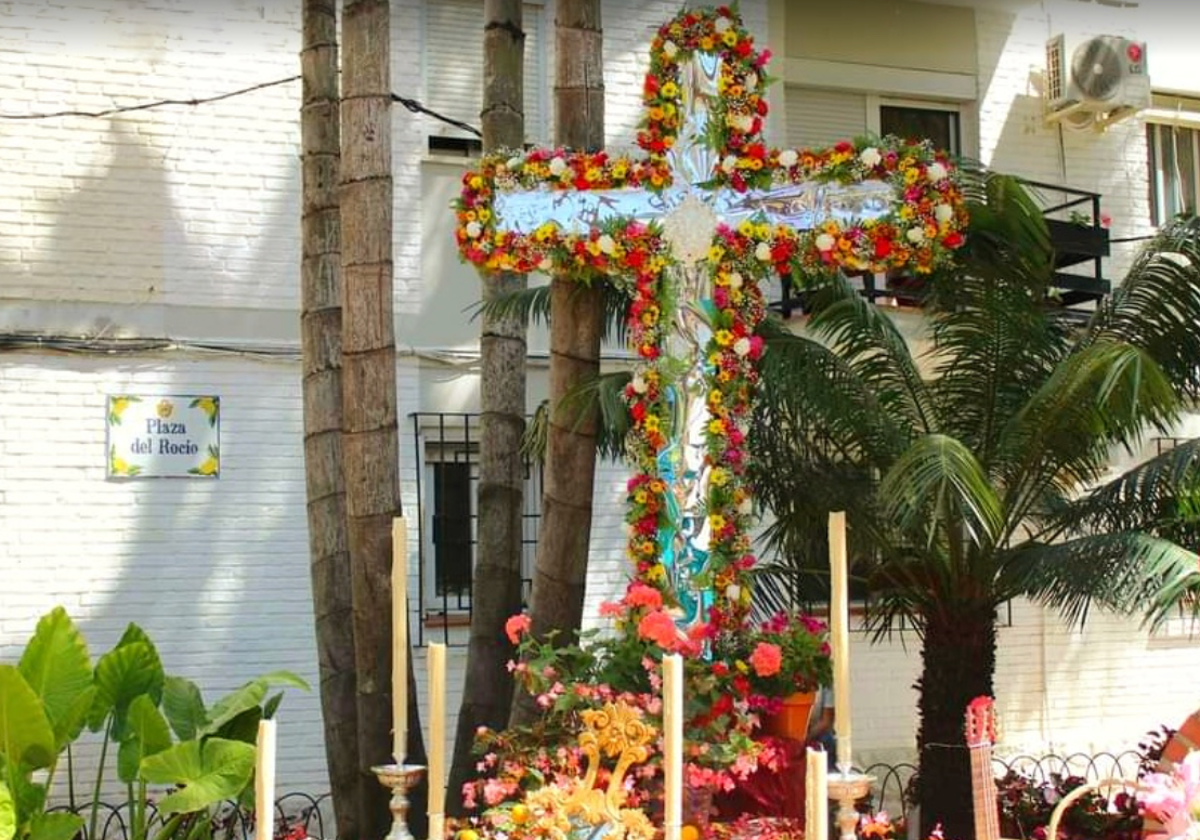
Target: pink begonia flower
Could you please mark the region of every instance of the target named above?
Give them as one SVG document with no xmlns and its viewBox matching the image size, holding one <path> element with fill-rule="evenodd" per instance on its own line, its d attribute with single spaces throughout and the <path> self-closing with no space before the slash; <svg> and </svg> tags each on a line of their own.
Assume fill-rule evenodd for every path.
<svg viewBox="0 0 1200 840">
<path fill-rule="evenodd" d="M 505 628 L 506 635 L 511 643 L 515 645 L 519 643 L 521 636 L 529 630 L 531 625 L 531 618 L 526 614 L 522 613 L 511 617 L 506 621 Z"/>
<path fill-rule="evenodd" d="M 749 662 L 754 669 L 756 674 L 761 677 L 768 677 L 779 673 L 782 666 L 782 652 L 777 645 L 765 642 L 759 642 L 749 657 Z"/>
<path fill-rule="evenodd" d="M 656 610 L 646 613 L 638 624 L 638 634 L 641 638 L 654 642 L 666 650 L 672 650 L 678 642 L 679 635 L 673 619 L 665 612 L 661 610 Z"/>
<path fill-rule="evenodd" d="M 508 793 L 507 784 L 495 778 L 486 780 L 484 784 L 484 799 L 486 804 L 490 806 L 494 806 L 504 801 Z"/>
<path fill-rule="evenodd" d="M 645 607 L 652 610 L 660 609 L 663 603 L 662 594 L 658 589 L 641 583 L 633 583 L 626 594 L 625 601 L 630 607 Z"/>
<path fill-rule="evenodd" d="M 1163 838 L 1193 836 L 1196 832 L 1196 825 L 1200 820 L 1200 750 L 1193 750 L 1176 765 L 1171 773 L 1151 773 L 1144 777 L 1139 797 L 1144 809 L 1163 825 L 1163 832 L 1147 834 L 1147 838 Z"/>
</svg>

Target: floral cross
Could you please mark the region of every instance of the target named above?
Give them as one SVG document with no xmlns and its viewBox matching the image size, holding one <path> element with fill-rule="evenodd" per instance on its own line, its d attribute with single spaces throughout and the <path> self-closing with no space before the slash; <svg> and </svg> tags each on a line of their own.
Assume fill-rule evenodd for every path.
<svg viewBox="0 0 1200 840">
<path fill-rule="evenodd" d="M 754 510 L 746 477 L 749 418 L 763 346 L 755 332 L 766 311 L 758 281 L 772 272 L 802 276 L 817 271 L 879 272 L 902 268 L 922 275 L 947 262 L 962 242 L 966 215 L 953 164 L 926 143 L 891 139 L 846 141 L 826 150 L 768 148 L 763 139 L 767 52 L 759 53 L 732 7 L 684 10 L 660 28 L 653 42 L 644 89 L 646 114 L 637 140 L 646 157 L 540 149 L 486 157 L 463 178 L 456 235 L 461 255 L 484 271 L 546 271 L 588 282 L 604 277 L 630 292 L 630 341 L 639 361 L 626 392 L 633 423 L 628 448 L 636 470 L 628 485 L 629 553 L 639 580 L 690 606 L 693 636 L 742 625 L 751 599 L 744 573 L 754 564 L 749 535 Z M 682 582 L 706 596 L 703 602 L 679 589 Z"/>
</svg>

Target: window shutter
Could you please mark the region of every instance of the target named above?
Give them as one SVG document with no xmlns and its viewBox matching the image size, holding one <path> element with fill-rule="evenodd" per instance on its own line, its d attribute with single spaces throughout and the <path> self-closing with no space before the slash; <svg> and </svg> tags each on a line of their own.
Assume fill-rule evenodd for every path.
<svg viewBox="0 0 1200 840">
<path fill-rule="evenodd" d="M 785 91 L 785 101 L 788 144 L 801 148 L 823 148 L 842 140 L 865 134 L 867 130 L 866 115 L 866 96 L 860 93 L 822 90 L 797 86 L 788 86 Z"/>
<path fill-rule="evenodd" d="M 479 128 L 483 89 L 482 46 L 484 13 L 482 0 L 437 0 L 426 4 L 424 49 L 425 59 L 425 104 L 432 110 Z M 545 52 L 542 5 L 525 4 L 523 24 L 526 36 L 524 53 L 525 85 L 525 131 L 528 142 L 539 142 L 545 137 L 545 110 L 542 106 L 546 86 L 545 73 Z M 429 131 L 431 136 L 473 138 L 473 134 L 438 121 Z"/>
</svg>

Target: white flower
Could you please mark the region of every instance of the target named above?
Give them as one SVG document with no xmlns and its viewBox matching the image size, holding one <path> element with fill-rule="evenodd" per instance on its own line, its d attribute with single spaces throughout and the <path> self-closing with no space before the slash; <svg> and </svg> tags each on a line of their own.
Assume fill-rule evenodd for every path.
<svg viewBox="0 0 1200 840">
<path fill-rule="evenodd" d="M 798 155 L 796 151 L 791 149 L 787 149 L 780 152 L 778 159 L 779 164 L 784 167 L 789 168 L 795 166 L 798 161 Z"/>
<path fill-rule="evenodd" d="M 830 234 L 826 233 L 822 233 L 816 237 L 815 244 L 818 250 L 822 252 L 826 252 L 832 250 L 836 243 L 836 239 Z"/>
<path fill-rule="evenodd" d="M 741 594 L 741 587 L 736 584 L 730 584 L 726 587 L 725 596 L 728 601 L 736 603 L 740 598 Z"/>
<path fill-rule="evenodd" d="M 766 262 L 771 261 L 771 249 L 769 244 L 765 242 L 759 242 L 755 249 L 755 256 L 759 261 Z"/>
<path fill-rule="evenodd" d="M 934 207 L 934 214 L 938 223 L 944 223 L 948 222 L 953 218 L 954 212 L 952 207 L 945 203 L 940 203 Z"/>
<path fill-rule="evenodd" d="M 733 345 L 734 352 L 740 357 L 745 357 L 750 353 L 751 347 L 751 343 L 749 338 L 743 336 L 735 341 Z"/>
<path fill-rule="evenodd" d="M 753 500 L 747 497 L 739 501 L 736 507 L 737 513 L 744 515 L 750 515 L 753 511 Z"/>
<path fill-rule="evenodd" d="M 714 21 L 714 29 L 717 34 L 721 34 L 728 30 L 732 24 L 732 22 L 728 17 L 720 16 Z"/>
<path fill-rule="evenodd" d="M 729 276 L 729 284 L 730 288 L 735 290 L 740 289 L 743 285 L 743 276 L 738 272 L 732 272 Z"/>
<path fill-rule="evenodd" d="M 878 165 L 882 160 L 882 155 L 876 147 L 867 147 L 860 153 L 859 158 L 862 164 L 869 168 L 873 168 Z"/>
<path fill-rule="evenodd" d="M 678 54 L 678 46 L 672 41 L 668 40 L 663 43 L 663 53 L 667 58 L 672 59 Z"/>
<path fill-rule="evenodd" d="M 648 389 L 648 384 L 642 374 L 638 373 L 632 378 L 631 383 L 634 392 L 638 394 L 645 394 Z"/>
<path fill-rule="evenodd" d="M 726 123 L 732 128 L 738 131 L 745 133 L 749 132 L 753 126 L 753 117 L 748 114 L 742 113 L 729 113 L 726 117 Z"/>
<path fill-rule="evenodd" d="M 510 170 L 514 170 L 523 165 L 524 161 L 521 156 L 516 156 L 509 158 L 506 164 Z"/>
<path fill-rule="evenodd" d="M 567 168 L 566 162 L 560 157 L 555 157 L 550 161 L 549 168 L 550 173 L 556 177 L 560 176 Z"/>
<path fill-rule="evenodd" d="M 476 221 L 469 221 L 466 226 L 466 232 L 469 238 L 478 238 L 482 232 L 482 225 Z"/>
<path fill-rule="evenodd" d="M 928 180 L 933 183 L 940 181 L 946 178 L 948 174 L 946 167 L 939 162 L 935 162 L 928 167 L 927 172 Z"/>
<path fill-rule="evenodd" d="M 721 169 L 727 173 L 731 173 L 735 169 L 737 162 L 737 157 L 731 154 L 726 156 L 721 163 Z"/>
<path fill-rule="evenodd" d="M 545 272 L 549 271 L 552 266 L 552 261 L 550 257 L 544 257 L 539 261 L 538 266 L 538 270 Z"/>
<path fill-rule="evenodd" d="M 601 252 L 607 255 L 611 255 L 617 246 L 612 236 L 608 234 L 602 234 L 597 241 L 598 246 Z"/>
<path fill-rule="evenodd" d="M 753 90 L 759 85 L 759 76 L 754 72 L 752 71 L 747 73 L 744 79 L 744 86 L 746 89 Z"/>
<path fill-rule="evenodd" d="M 913 227 L 908 230 L 906 234 L 907 239 L 914 244 L 921 244 L 926 238 L 925 232 L 923 227 Z"/>
</svg>

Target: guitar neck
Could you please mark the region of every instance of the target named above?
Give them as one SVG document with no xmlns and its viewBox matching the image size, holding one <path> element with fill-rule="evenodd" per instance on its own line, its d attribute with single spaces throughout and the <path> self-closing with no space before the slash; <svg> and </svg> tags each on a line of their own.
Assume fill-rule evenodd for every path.
<svg viewBox="0 0 1200 840">
<path fill-rule="evenodd" d="M 969 747 L 971 767 L 975 832 L 976 840 L 999 840 L 1000 836 L 996 787 L 991 768 L 991 744 L 981 744 Z"/>
</svg>

